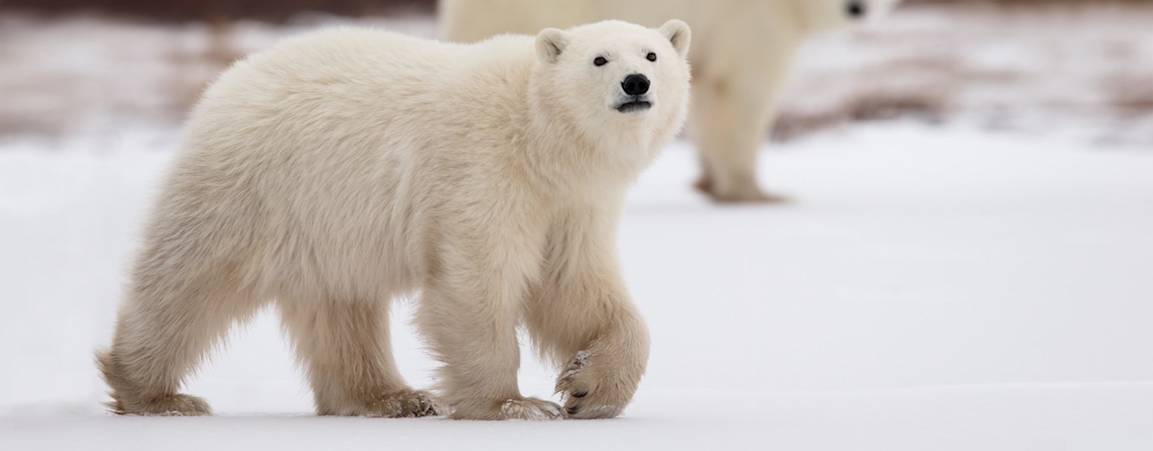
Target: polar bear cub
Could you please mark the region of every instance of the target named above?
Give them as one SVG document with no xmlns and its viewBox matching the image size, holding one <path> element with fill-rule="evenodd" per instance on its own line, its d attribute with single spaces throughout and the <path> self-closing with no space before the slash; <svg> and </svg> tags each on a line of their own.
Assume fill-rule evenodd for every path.
<svg viewBox="0 0 1153 451">
<path fill-rule="evenodd" d="M 185 379 L 232 324 L 275 302 L 310 382 L 318 414 L 402 417 L 444 413 L 463 419 L 599 418 L 617 416 L 631 399 L 647 364 L 647 331 L 629 299 L 615 256 L 615 230 L 626 188 L 683 126 L 689 95 L 689 26 L 673 19 L 656 30 L 618 21 L 542 31 L 536 36 L 503 36 L 472 45 L 438 43 L 381 31 L 336 29 L 289 40 L 233 66 L 205 93 L 188 123 L 184 146 L 156 206 L 118 318 L 113 345 L 97 358 L 111 390 L 113 410 L 126 414 L 197 415 L 211 413 L 204 400 L 177 392 Z M 439 374 L 440 399 L 410 388 L 399 375 L 389 349 L 388 302 L 398 296 L 418 297 L 417 325 L 443 367 Z M 537 346 L 563 370 L 556 384 L 565 406 L 519 394 L 517 327 L 524 326 Z"/>
<path fill-rule="evenodd" d="M 680 17 L 689 22 L 698 38 L 691 57 L 694 73 L 694 98 L 691 122 L 702 164 L 701 177 L 696 186 L 713 200 L 720 202 L 775 202 L 783 198 L 762 191 L 757 178 L 757 152 L 764 139 L 766 129 L 774 120 L 778 100 L 785 87 L 794 54 L 809 37 L 825 31 L 845 29 L 869 19 L 885 15 L 900 0 L 443 0 L 439 0 L 441 36 L 449 40 L 471 42 L 501 33 L 531 33 L 546 27 L 561 27 L 609 18 L 627 20 L 649 25 L 658 24 L 671 17 Z"/>
</svg>

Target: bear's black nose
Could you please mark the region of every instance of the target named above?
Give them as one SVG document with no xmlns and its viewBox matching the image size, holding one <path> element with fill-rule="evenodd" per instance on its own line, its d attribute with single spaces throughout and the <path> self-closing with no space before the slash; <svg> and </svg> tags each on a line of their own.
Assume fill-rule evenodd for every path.
<svg viewBox="0 0 1153 451">
<path fill-rule="evenodd" d="M 855 18 L 859 18 L 865 16 L 867 13 L 867 7 L 864 1 L 860 0 L 850 0 L 846 5 L 846 11 L 849 16 Z"/>
<path fill-rule="evenodd" d="M 624 92 L 629 95 L 636 96 L 645 94 L 649 91 L 650 85 L 649 79 L 644 74 L 632 74 L 627 76 L 621 84 Z"/>
</svg>

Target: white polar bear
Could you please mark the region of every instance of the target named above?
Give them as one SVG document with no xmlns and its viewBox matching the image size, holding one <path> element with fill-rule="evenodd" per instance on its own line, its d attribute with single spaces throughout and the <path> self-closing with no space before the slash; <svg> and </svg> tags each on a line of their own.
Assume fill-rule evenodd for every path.
<svg viewBox="0 0 1153 451">
<path fill-rule="evenodd" d="M 685 23 L 672 20 L 656 30 L 613 21 L 528 36 L 507 36 L 472 45 L 446 44 L 379 31 L 339 29 L 292 39 L 233 66 L 208 90 L 190 118 L 184 148 L 157 204 L 119 316 L 112 348 L 98 355 L 117 413 L 207 415 L 210 408 L 199 398 L 177 393 L 182 382 L 230 326 L 275 300 L 310 381 L 318 414 L 398 417 L 436 414 L 439 405 L 427 393 L 411 390 L 399 376 L 388 345 L 388 300 L 400 296 L 419 296 L 417 325 L 444 366 L 439 376 L 443 399 L 457 419 L 595 418 L 616 416 L 631 399 L 647 364 L 647 331 L 629 299 L 615 256 L 615 230 L 626 187 L 684 125 L 691 82 L 687 60 L 691 32 Z M 557 384 L 566 408 L 519 394 L 517 326 L 524 325 L 539 348 L 564 368 Z"/>
<path fill-rule="evenodd" d="M 697 37 L 690 59 L 693 65 L 694 85 L 692 122 L 702 162 L 702 177 L 696 186 L 718 202 L 765 202 L 782 200 L 762 192 L 757 180 L 757 151 L 767 128 L 774 118 L 776 104 L 786 80 L 794 53 L 808 36 L 822 31 L 846 28 L 864 19 L 885 14 L 898 0 L 474 0 L 440 0 L 441 36 L 449 40 L 471 42 L 502 33 L 531 33 L 546 27 L 558 27 L 604 19 L 620 19 L 651 25 L 673 17 L 683 18 L 692 26 Z"/>
</svg>

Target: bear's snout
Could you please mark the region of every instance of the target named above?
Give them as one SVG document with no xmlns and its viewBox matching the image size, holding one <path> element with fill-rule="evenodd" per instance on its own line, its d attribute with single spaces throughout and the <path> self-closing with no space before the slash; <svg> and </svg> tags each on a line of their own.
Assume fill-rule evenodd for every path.
<svg viewBox="0 0 1153 451">
<path fill-rule="evenodd" d="M 867 6 L 865 1 L 861 0 L 850 0 L 846 5 L 846 13 L 851 17 L 855 18 L 859 18 L 863 17 L 867 14 L 868 10 Z"/>
<path fill-rule="evenodd" d="M 622 88 L 625 93 L 632 96 L 639 96 L 648 93 L 651 84 L 649 79 L 643 74 L 629 74 L 621 83 Z"/>
</svg>

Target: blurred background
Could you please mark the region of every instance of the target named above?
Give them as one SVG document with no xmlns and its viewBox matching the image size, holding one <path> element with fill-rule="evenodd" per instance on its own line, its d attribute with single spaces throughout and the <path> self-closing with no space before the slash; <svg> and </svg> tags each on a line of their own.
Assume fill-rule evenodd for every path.
<svg viewBox="0 0 1153 451">
<path fill-rule="evenodd" d="M 1039 0 L 907 0 L 891 16 L 851 31 L 818 37 L 801 50 L 779 120 L 767 135 L 761 162 L 767 187 L 794 199 L 776 207 L 716 207 L 691 189 L 698 165 L 690 142 L 676 142 L 637 183 L 621 223 L 620 250 L 625 278 L 652 331 L 653 350 L 648 376 L 624 421 L 543 426 L 292 420 L 272 415 L 309 416 L 312 400 L 270 311 L 264 312 L 191 380 L 187 392 L 204 396 L 226 419 L 219 422 L 155 422 L 111 418 L 101 409 L 105 389 L 91 362 L 93 350 L 108 343 L 126 274 L 154 193 L 179 142 L 180 124 L 203 87 L 234 60 L 290 35 L 337 24 L 369 25 L 432 38 L 436 33 L 435 2 L 410 0 L 0 0 L 0 357 L 0 449 L 125 449 L 122 436 L 141 448 L 194 449 L 231 437 L 259 447 L 278 437 L 282 449 L 337 443 L 366 448 L 403 436 L 414 450 L 430 443 L 473 449 L 481 436 L 503 449 L 511 427 L 521 444 L 588 449 L 581 436 L 630 449 L 668 448 L 948 450 L 1153 449 L 1153 362 L 1148 349 L 1153 340 L 1153 21 L 1153 1 Z M 393 319 L 397 361 L 413 386 L 428 387 L 434 366 L 407 322 L 411 306 L 402 303 Z M 526 394 L 549 398 L 555 374 L 524 348 L 521 387 Z"/>
<path fill-rule="evenodd" d="M 1095 143 L 1149 145 L 1153 143 L 1153 29 L 1153 3 L 1141 0 L 910 0 L 890 19 L 852 33 L 837 33 L 811 43 L 803 54 L 772 138 L 788 140 L 855 122 L 906 119 L 935 123 L 964 121 L 995 130 L 1075 133 Z M 0 9 L 0 141 L 25 137 L 60 138 L 75 134 L 118 135 L 132 130 L 176 127 L 206 83 L 233 60 L 289 34 L 338 23 L 370 24 L 430 37 L 435 35 L 434 0 L 287 0 L 283 1 L 169 0 L 3 0 Z"/>
<path fill-rule="evenodd" d="M 820 39 L 804 51 L 772 137 L 784 141 L 851 122 L 902 119 L 936 122 L 969 121 L 990 129 L 1074 133 L 1099 143 L 1153 144 L 1153 27 L 1153 6 L 1149 1 L 1039 0 L 911 0 L 882 25 Z M 290 34 L 335 23 L 372 24 L 429 37 L 435 36 L 435 0 L 142 1 L 124 0 L 0 0 L 0 141 L 20 137 L 61 137 L 73 134 L 119 135 L 136 128 L 176 127 L 203 86 L 232 61 Z"/>
</svg>

